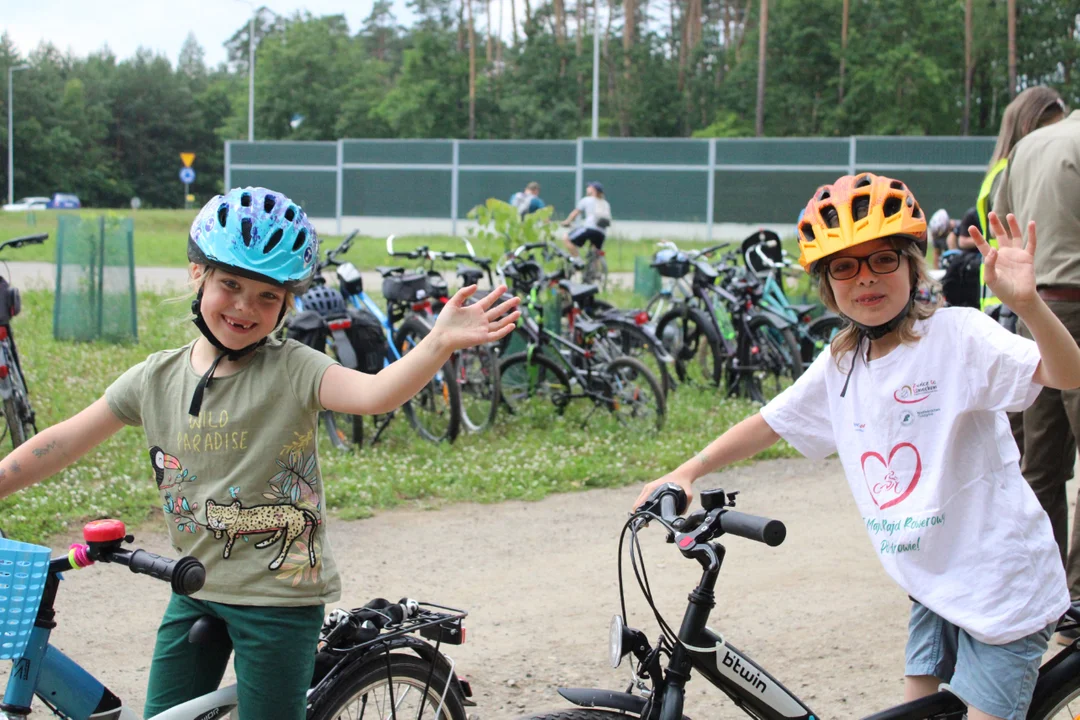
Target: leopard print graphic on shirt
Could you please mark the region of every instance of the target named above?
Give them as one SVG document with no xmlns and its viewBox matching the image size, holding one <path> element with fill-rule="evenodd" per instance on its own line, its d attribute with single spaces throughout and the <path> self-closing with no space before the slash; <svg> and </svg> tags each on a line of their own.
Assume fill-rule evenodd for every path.
<svg viewBox="0 0 1080 720">
<path fill-rule="evenodd" d="M 280 552 L 267 568 L 272 571 L 280 567 L 293 543 L 305 530 L 307 526 L 311 525 L 311 536 L 308 543 L 309 558 L 312 568 L 317 564 L 314 545 L 314 537 L 319 520 L 313 511 L 286 504 L 268 504 L 245 508 L 239 500 L 227 505 L 220 505 L 207 498 L 205 505 L 207 528 L 214 532 L 215 539 L 220 539 L 224 533 L 228 537 L 222 557 L 228 560 L 237 537 L 243 535 L 273 533 L 270 537 L 256 544 L 257 549 L 265 548 L 284 536 L 284 541 Z"/>
</svg>

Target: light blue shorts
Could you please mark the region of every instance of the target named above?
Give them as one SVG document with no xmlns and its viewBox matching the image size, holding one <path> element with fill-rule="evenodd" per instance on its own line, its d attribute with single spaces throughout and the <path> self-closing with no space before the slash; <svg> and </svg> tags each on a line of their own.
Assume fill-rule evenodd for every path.
<svg viewBox="0 0 1080 720">
<path fill-rule="evenodd" d="M 948 622 L 915 601 L 910 614 L 905 673 L 910 676 L 933 676 L 949 684 L 952 691 L 969 706 L 1004 720 L 1024 720 L 1031 700 L 1041 662 L 1056 624 L 1052 623 L 1042 630 L 1004 645 L 989 645 L 972 638 L 967 632 Z"/>
</svg>

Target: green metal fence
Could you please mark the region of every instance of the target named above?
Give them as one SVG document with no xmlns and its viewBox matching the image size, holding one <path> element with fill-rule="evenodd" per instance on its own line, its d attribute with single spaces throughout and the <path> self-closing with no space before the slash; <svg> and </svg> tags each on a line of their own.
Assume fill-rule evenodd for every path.
<svg viewBox="0 0 1080 720">
<path fill-rule="evenodd" d="M 328 142 L 226 142 L 225 186 L 264 185 L 280 190 L 304 206 L 311 217 L 338 219 L 359 217 L 450 219 L 452 233 L 471 208 L 491 197 L 506 199 L 530 181 L 540 181 L 544 200 L 556 208 L 556 217 L 564 217 L 582 194 L 586 181 L 603 182 L 617 222 L 699 223 L 710 238 L 715 223 L 790 224 L 816 187 L 847 173 L 870 170 L 905 180 L 929 212 L 941 206 L 957 217 L 973 204 L 995 142 L 993 137 L 851 137 L 843 138 L 693 139 L 579 139 L 575 141 L 355 140 Z"/>
</svg>

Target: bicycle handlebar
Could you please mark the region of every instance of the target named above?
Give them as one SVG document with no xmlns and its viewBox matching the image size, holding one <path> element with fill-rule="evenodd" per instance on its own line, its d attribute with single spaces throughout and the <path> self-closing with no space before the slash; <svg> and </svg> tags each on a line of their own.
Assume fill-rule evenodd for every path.
<svg viewBox="0 0 1080 720">
<path fill-rule="evenodd" d="M 0 244 L 0 251 L 7 247 L 19 248 L 27 244 L 41 244 L 49 237 L 48 233 L 39 234 L 15 238 L 6 241 Z"/>
<path fill-rule="evenodd" d="M 682 488 L 673 483 L 667 483 L 656 490 L 634 514 L 659 516 L 663 523 L 671 529 L 685 532 L 684 538 L 690 538 L 679 542 L 680 549 L 686 554 L 698 543 L 726 534 L 734 535 L 775 547 L 783 543 L 786 537 L 786 527 L 782 521 L 733 510 L 728 505 L 716 503 L 718 493 L 720 503 L 734 502 L 733 496 L 724 497 L 723 491 L 705 491 L 702 501 L 708 512 L 694 528 L 681 514 L 686 510 L 686 495 Z"/>
<path fill-rule="evenodd" d="M 144 574 L 169 583 L 176 594 L 183 595 L 190 595 L 200 590 L 205 582 L 205 568 L 199 560 L 190 556 L 174 559 L 160 556 L 141 549 L 129 550 L 122 547 L 91 547 L 90 558 L 95 561 L 126 565 L 133 573 Z"/>
</svg>

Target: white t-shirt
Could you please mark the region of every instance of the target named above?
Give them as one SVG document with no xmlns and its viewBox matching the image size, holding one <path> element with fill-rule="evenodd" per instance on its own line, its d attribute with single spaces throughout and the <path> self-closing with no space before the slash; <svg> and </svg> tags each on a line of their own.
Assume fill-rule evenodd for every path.
<svg viewBox="0 0 1080 720">
<path fill-rule="evenodd" d="M 606 233 L 606 228 L 601 228 L 597 221 L 602 218 L 609 221 L 611 220 L 611 212 L 609 203 L 606 200 L 591 196 L 585 196 L 578 203 L 577 208 L 584 216 L 582 226 L 591 229 Z"/>
<path fill-rule="evenodd" d="M 1009 333 L 982 312 L 968 308 L 948 308 L 915 325 L 920 340 L 867 363 L 864 343 L 844 398 L 840 396 L 853 353 L 841 358 L 842 371 L 827 351 L 791 386 L 760 411 L 770 427 L 806 457 L 820 459 L 837 452 L 871 541 L 887 573 L 914 599 L 980 641 L 1002 645 L 1035 632 L 1062 616 L 1070 602 L 1061 560 L 1048 517 L 1018 468 L 1019 455 L 1004 411 L 1021 411 L 1033 402 L 1041 387 L 1031 381 L 1041 357 L 1034 342 Z"/>
</svg>

